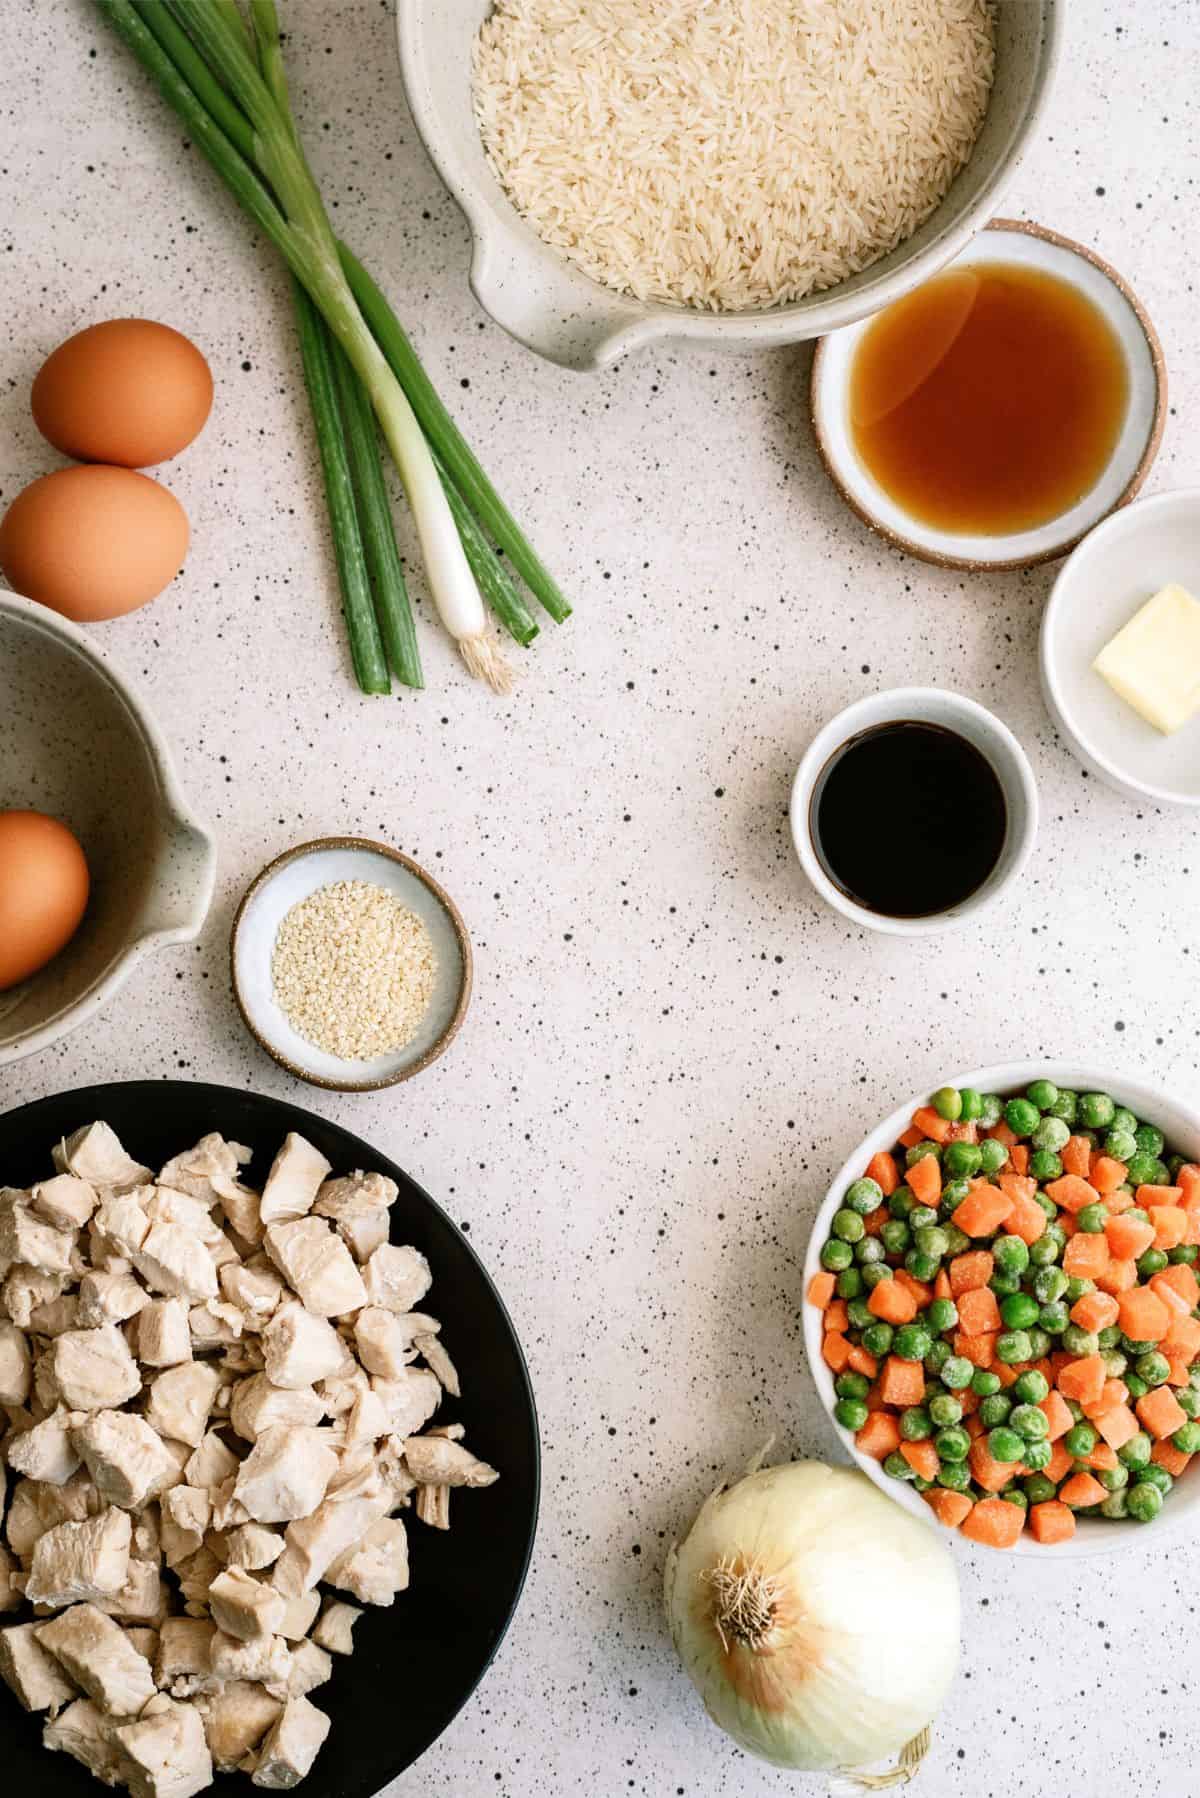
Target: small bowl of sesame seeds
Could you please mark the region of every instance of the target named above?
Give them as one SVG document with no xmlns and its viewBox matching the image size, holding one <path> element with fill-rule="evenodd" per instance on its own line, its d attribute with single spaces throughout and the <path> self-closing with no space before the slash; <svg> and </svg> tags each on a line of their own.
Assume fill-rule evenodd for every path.
<svg viewBox="0 0 1200 1798">
<path fill-rule="evenodd" d="M 271 861 L 246 891 L 235 918 L 231 943 L 232 988 L 243 1019 L 258 1043 L 285 1069 L 310 1084 L 345 1092 L 375 1091 L 407 1079 L 435 1061 L 453 1039 L 467 1010 L 472 982 L 472 951 L 464 922 L 449 895 L 418 863 L 387 845 L 360 838 L 333 837 L 298 845 Z"/>
</svg>

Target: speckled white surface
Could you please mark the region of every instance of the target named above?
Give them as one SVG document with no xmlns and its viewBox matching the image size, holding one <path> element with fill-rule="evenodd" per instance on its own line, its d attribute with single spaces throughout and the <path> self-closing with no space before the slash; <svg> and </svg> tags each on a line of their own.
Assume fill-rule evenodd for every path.
<svg viewBox="0 0 1200 1798">
<path fill-rule="evenodd" d="M 6 1105 L 103 1077 L 192 1074 L 288 1095 L 372 1137 L 451 1207 L 502 1286 L 529 1352 L 544 1424 L 545 1502 L 536 1562 L 519 1617 L 479 1695 L 430 1754 L 393 1788 L 396 1798 L 541 1798 L 541 1794 L 729 1798 L 821 1788 L 751 1764 L 715 1733 L 673 1664 L 658 1606 L 663 1547 L 713 1481 L 775 1431 L 790 1452 L 828 1455 L 834 1446 L 800 1361 L 799 1272 L 808 1221 L 831 1172 L 872 1120 L 949 1067 L 1042 1053 L 1111 1063 L 1193 1089 L 1200 1064 L 1194 961 L 1199 845 L 1189 816 L 1136 809 L 1088 778 L 1055 739 L 1038 698 L 1035 635 L 1053 572 L 961 578 L 899 558 L 870 538 L 821 477 L 806 423 L 807 350 L 725 361 L 649 354 L 589 380 L 540 364 L 483 321 L 464 285 L 466 235 L 405 120 L 386 5 L 284 0 L 298 113 L 340 229 L 370 259 L 481 452 L 578 603 L 571 625 L 542 635 L 513 700 L 500 704 L 464 679 L 433 628 L 421 632 L 430 686 L 424 698 L 360 701 L 351 690 L 283 275 L 84 0 L 9 0 L 0 11 L 0 271 L 0 499 L 57 461 L 30 424 L 27 387 L 42 356 L 71 330 L 102 316 L 141 311 L 187 330 L 211 356 L 218 387 L 211 425 L 166 476 L 191 515 L 195 546 L 184 575 L 154 608 L 97 632 L 142 679 L 175 746 L 188 795 L 221 836 L 219 895 L 200 945 L 152 958 L 108 1018 L 6 1075 Z M 1193 1666 L 1200 1551 L 1153 1548 L 1080 1573 L 962 1556 L 966 1647 L 919 1798 L 1034 1798 L 1055 1789 L 1181 1798 L 1195 1791 Z M 1005 717 L 1030 751 L 1044 806 L 1039 859 L 1020 893 L 967 934 L 917 944 L 858 933 L 815 901 L 790 851 L 785 802 L 797 757 L 821 717 L 872 685 L 938 681 L 966 689 Z M 428 864 L 460 903 L 477 945 L 477 993 L 459 1041 L 417 1082 L 380 1096 L 344 1101 L 291 1083 L 243 1033 L 229 994 L 225 951 L 235 898 L 267 857 L 302 838 L 342 831 L 384 836 Z M 1047 132 L 1006 206 L 1092 244 L 1132 281 L 1160 328 L 1171 373 L 1171 418 L 1148 492 L 1200 480 L 1196 249 L 1200 17 L 1187 0 L 1076 0 L 1065 71 Z"/>
</svg>

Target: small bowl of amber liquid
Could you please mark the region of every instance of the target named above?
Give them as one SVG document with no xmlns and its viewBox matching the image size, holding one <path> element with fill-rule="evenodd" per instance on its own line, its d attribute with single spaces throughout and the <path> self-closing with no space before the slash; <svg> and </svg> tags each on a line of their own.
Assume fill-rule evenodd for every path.
<svg viewBox="0 0 1200 1798">
<path fill-rule="evenodd" d="M 1165 415 L 1167 378 L 1157 334 L 1136 297 L 1117 273 L 1088 250 L 1037 225 L 999 219 L 978 235 L 949 269 L 865 322 L 822 339 L 814 358 L 810 401 L 818 446 L 830 477 L 858 516 L 897 547 L 933 563 L 970 569 L 1023 567 L 1062 556 L 1101 520 L 1136 496 L 1157 452 Z"/>
</svg>

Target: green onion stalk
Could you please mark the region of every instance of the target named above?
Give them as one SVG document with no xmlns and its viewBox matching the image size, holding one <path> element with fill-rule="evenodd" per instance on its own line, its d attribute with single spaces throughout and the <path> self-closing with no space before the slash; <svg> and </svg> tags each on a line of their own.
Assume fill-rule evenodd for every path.
<svg viewBox="0 0 1200 1798">
<path fill-rule="evenodd" d="M 274 0 L 250 0 L 262 73 L 235 0 L 96 0 L 98 4 L 185 123 L 192 137 L 253 219 L 283 255 L 367 393 L 411 506 L 433 598 L 470 672 L 502 693 L 511 685 L 511 671 L 491 634 L 472 561 L 511 634 L 527 641 L 537 627 L 480 529 L 468 530 L 466 548 L 454 518 L 469 503 L 553 617 L 564 618 L 570 610 L 481 471 L 482 487 L 471 485 L 477 465 L 446 415 L 422 429 L 392 354 L 386 354 L 357 302 L 323 203 L 299 144 L 282 77 Z M 346 608 L 356 669 L 376 668 L 377 626 Z M 402 629 L 393 629 L 388 647 L 394 662 L 405 655 Z M 452 507 L 444 482 L 455 485 L 461 505 Z M 384 312 L 404 346 L 405 336 L 383 301 Z M 430 447 L 441 451 L 441 472 Z"/>
</svg>

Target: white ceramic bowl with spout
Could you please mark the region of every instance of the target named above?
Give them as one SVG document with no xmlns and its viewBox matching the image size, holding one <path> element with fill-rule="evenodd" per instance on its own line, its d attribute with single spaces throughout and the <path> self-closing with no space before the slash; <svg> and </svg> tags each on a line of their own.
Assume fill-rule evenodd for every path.
<svg viewBox="0 0 1200 1798">
<path fill-rule="evenodd" d="M 92 890 L 82 926 L 66 948 L 42 972 L 0 995 L 0 1066 L 49 1046 L 105 1006 L 147 954 L 159 947 L 189 941 L 198 934 L 210 904 L 215 874 L 215 845 L 183 799 L 165 739 L 138 693 L 111 658 L 82 629 L 40 604 L 0 589 L 0 809 L 37 810 L 58 818 L 75 832 L 88 860 Z"/>
<path fill-rule="evenodd" d="M 471 102 L 471 49 L 480 24 L 490 11 L 491 0 L 396 0 L 397 27 L 403 80 L 414 121 L 434 164 L 468 220 L 473 240 L 469 281 L 481 304 L 514 338 L 548 359 L 579 370 L 602 368 L 635 348 L 660 340 L 744 351 L 815 338 L 869 315 L 928 279 L 956 256 L 996 211 L 1022 154 L 1041 123 L 1064 37 L 1062 0 L 1025 0 L 997 7 L 996 74 L 987 115 L 969 161 L 935 211 L 910 238 L 865 270 L 831 288 L 769 311 L 720 315 L 624 296 L 598 283 L 544 242 L 518 214 L 487 163 Z"/>
</svg>

